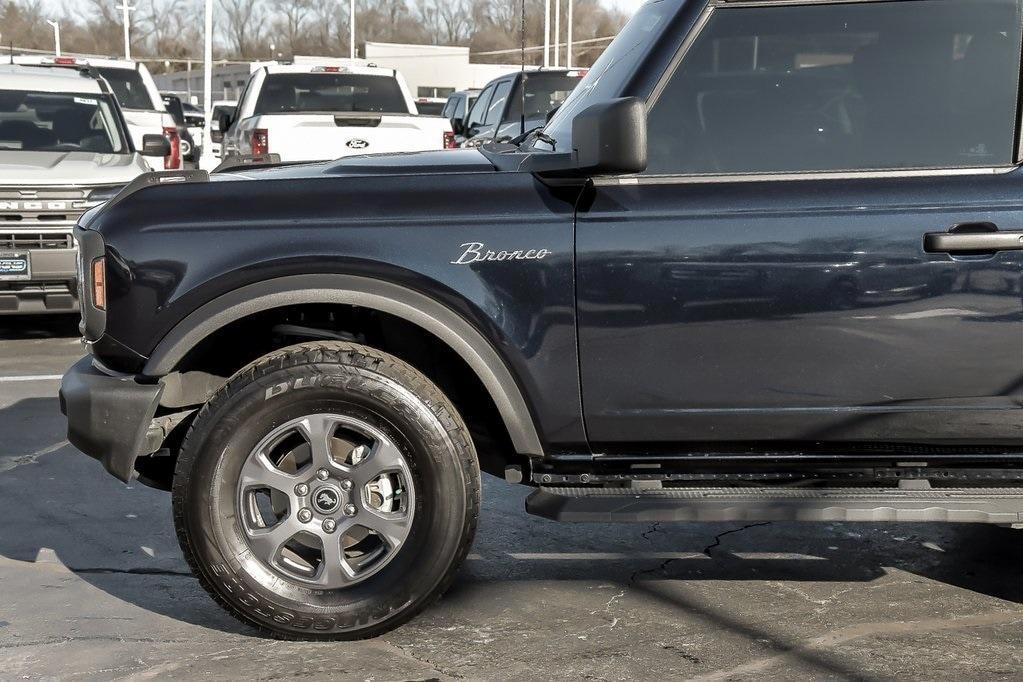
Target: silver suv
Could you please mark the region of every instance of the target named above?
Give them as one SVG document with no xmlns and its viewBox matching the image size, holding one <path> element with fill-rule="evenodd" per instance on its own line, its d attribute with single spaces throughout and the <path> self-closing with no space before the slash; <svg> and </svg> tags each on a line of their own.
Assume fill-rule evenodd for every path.
<svg viewBox="0 0 1023 682">
<path fill-rule="evenodd" d="M 120 188 L 150 168 L 134 148 L 115 99 L 104 79 L 86 67 L 79 70 L 38 66 L 0 65 L 0 314 L 73 312 L 78 309 L 73 228 L 80 214 L 112 197 Z M 161 135 L 146 136 L 143 153 L 147 156 L 166 155 L 169 144 Z"/>
</svg>

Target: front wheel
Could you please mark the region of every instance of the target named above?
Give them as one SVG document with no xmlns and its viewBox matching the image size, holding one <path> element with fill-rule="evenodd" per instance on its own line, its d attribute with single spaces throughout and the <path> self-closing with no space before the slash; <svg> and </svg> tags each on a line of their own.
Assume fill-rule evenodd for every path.
<svg viewBox="0 0 1023 682">
<path fill-rule="evenodd" d="M 480 503 L 480 474 L 473 445 L 455 408 L 436 386 L 414 368 L 388 354 L 357 344 L 329 342 L 296 345 L 271 354 L 239 371 L 200 411 L 183 443 L 176 468 L 173 490 L 175 524 L 183 552 L 206 590 L 234 615 L 276 637 L 304 639 L 354 639 L 377 635 L 405 622 L 443 592 L 467 553 L 475 530 Z"/>
</svg>

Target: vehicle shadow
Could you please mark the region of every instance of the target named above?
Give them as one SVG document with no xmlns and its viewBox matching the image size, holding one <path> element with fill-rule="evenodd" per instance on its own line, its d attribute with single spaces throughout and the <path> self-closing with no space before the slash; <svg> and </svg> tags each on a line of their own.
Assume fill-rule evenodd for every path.
<svg viewBox="0 0 1023 682">
<path fill-rule="evenodd" d="M 1014 603 L 1023 603 L 1023 586 L 1014 577 L 1023 560 L 1023 547 L 1010 530 L 970 525 L 767 524 L 697 524 L 661 525 L 617 524 L 567 525 L 527 516 L 522 505 L 526 490 L 487 478 L 480 529 L 471 555 L 445 599 L 435 609 L 459 608 L 494 598 L 503 585 L 522 581 L 608 582 L 631 588 L 683 581 L 761 581 L 869 583 L 896 569 Z M 231 619 L 205 595 L 182 558 L 173 529 L 169 495 L 137 484 L 125 486 L 108 475 L 98 463 L 77 452 L 63 440 L 63 421 L 54 398 L 31 398 L 0 409 L 0 424 L 5 432 L 44 433 L 47 437 L 25 436 L 0 444 L 0 517 L 5 519 L 0 535 L 0 557 L 21 562 L 59 561 L 83 581 L 115 598 L 169 618 L 228 633 L 255 635 L 254 631 Z"/>
<path fill-rule="evenodd" d="M 0 316 L 0 341 L 51 338 L 76 338 L 80 336 L 78 326 L 80 317 L 76 314 L 64 314 L 60 315 L 30 315 Z"/>
</svg>

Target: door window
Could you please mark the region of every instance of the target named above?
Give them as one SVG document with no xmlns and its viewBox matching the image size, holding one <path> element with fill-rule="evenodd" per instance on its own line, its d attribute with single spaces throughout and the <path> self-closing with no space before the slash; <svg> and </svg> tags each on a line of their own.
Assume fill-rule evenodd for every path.
<svg viewBox="0 0 1023 682">
<path fill-rule="evenodd" d="M 497 86 L 492 99 L 487 109 L 487 112 L 483 123 L 486 125 L 493 125 L 499 123 L 511 88 L 511 81 L 501 81 Z"/>
<path fill-rule="evenodd" d="M 493 86 L 485 89 L 477 99 L 470 112 L 467 124 L 467 129 L 472 127 L 482 125 L 488 108 L 489 101 L 494 90 Z"/>
<path fill-rule="evenodd" d="M 1020 59 L 1021 0 L 922 0 L 914 1 L 716 9 L 649 113 L 649 174 L 716 174 L 1001 166 L 1013 163 Z"/>
</svg>

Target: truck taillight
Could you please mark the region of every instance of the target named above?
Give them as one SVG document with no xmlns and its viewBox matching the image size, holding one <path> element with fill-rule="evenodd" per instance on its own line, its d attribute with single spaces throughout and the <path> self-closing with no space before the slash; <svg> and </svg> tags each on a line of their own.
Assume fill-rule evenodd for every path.
<svg viewBox="0 0 1023 682">
<path fill-rule="evenodd" d="M 164 157 L 164 166 L 165 170 L 172 170 L 181 168 L 181 159 L 180 138 L 176 127 L 165 126 L 163 130 L 164 135 L 168 140 L 170 144 L 170 153 Z"/>
<path fill-rule="evenodd" d="M 255 156 L 265 155 L 269 153 L 268 129 L 257 128 L 252 130 L 251 145 L 251 153 Z"/>
<path fill-rule="evenodd" d="M 91 266 L 91 284 L 92 302 L 94 307 L 99 310 L 106 310 L 105 265 L 105 257 L 100 257 L 93 260 Z"/>
<path fill-rule="evenodd" d="M 455 137 L 455 133 L 451 131 L 443 131 L 443 149 L 453 149 L 457 148 Z"/>
</svg>

